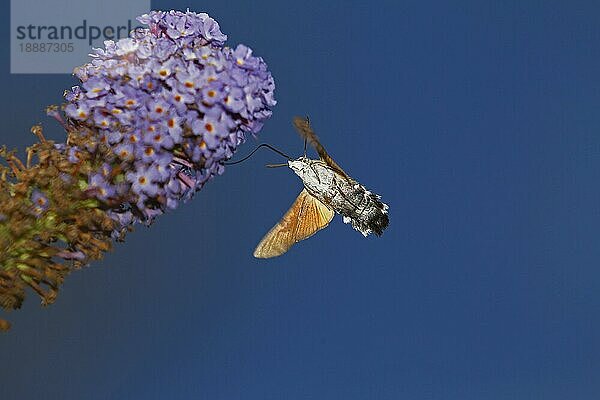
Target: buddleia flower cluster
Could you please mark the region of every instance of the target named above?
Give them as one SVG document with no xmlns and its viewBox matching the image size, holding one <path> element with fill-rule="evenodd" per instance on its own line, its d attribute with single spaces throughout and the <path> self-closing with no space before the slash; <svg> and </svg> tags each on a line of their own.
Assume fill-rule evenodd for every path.
<svg viewBox="0 0 600 400">
<path fill-rule="evenodd" d="M 82 84 L 66 93 L 67 104 L 65 110 L 69 122 L 97 129 L 102 141 L 110 147 L 127 167 L 124 183 L 130 185 L 124 189 L 132 195 L 117 218 L 125 225 L 138 221 L 149 222 L 164 210 L 177 207 L 180 201 L 188 198 L 212 177 L 223 172 L 222 161 L 230 158 L 247 133 L 256 134 L 270 115 L 275 102 L 273 95 L 274 81 L 263 60 L 252 55 L 252 50 L 241 44 L 234 49 L 224 46 L 227 37 L 220 30 L 218 23 L 204 13 L 154 11 L 137 19 L 150 27 L 134 31 L 132 37 L 115 42 L 107 41 L 104 49 L 94 49 L 93 61 L 75 70 Z M 119 189 L 110 185 L 98 174 L 91 183 L 100 189 L 101 201 L 120 195 Z"/>
<path fill-rule="evenodd" d="M 150 224 L 157 216 L 189 199 L 210 179 L 224 172 L 223 162 L 230 158 L 247 136 L 258 134 L 274 106 L 274 81 L 262 58 L 253 56 L 252 50 L 242 44 L 232 48 L 225 46 L 226 39 L 217 22 L 204 13 L 154 11 L 137 19 L 148 27 L 134 30 L 129 37 L 118 41 L 104 41 L 104 48 L 94 49 L 91 61 L 73 71 L 82 83 L 65 92 L 63 107 L 50 107 L 48 113 L 64 125 L 68 138 L 67 143 L 57 144 L 47 141 L 36 127 L 40 142 L 27 154 L 38 159 L 37 164 L 23 163 L 11 152 L 2 152 L 7 164 L 2 171 L 0 210 L 0 305 L 7 309 L 20 308 L 26 286 L 30 286 L 49 304 L 55 297 L 58 286 L 67 272 L 101 256 L 114 239 L 121 240 L 134 223 Z"/>
</svg>

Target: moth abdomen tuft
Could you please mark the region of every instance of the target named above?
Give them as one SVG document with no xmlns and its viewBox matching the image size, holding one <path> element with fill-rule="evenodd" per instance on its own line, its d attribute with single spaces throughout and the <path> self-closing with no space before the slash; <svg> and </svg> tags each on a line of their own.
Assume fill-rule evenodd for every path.
<svg viewBox="0 0 600 400">
<path fill-rule="evenodd" d="M 344 200 L 337 210 L 343 217 L 344 223 L 350 223 L 354 229 L 362 233 L 365 237 L 372 233 L 380 237 L 389 224 L 388 206 L 380 201 L 380 196 L 371 192 L 358 183 L 355 183 L 350 191 L 340 196 Z"/>
<path fill-rule="evenodd" d="M 375 213 L 375 216 L 371 219 L 370 223 L 370 227 L 373 232 L 378 236 L 382 235 L 384 230 L 388 227 L 389 223 L 389 217 L 387 211 L 388 206 L 384 203 L 380 203 L 385 207 L 381 209 L 379 213 Z"/>
</svg>

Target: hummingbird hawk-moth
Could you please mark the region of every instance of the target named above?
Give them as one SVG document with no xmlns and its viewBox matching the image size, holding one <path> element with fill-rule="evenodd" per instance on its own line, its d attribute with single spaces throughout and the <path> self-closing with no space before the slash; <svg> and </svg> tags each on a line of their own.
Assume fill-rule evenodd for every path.
<svg viewBox="0 0 600 400">
<path fill-rule="evenodd" d="M 366 236 L 373 233 L 380 237 L 389 224 L 388 206 L 380 201 L 380 196 L 371 192 L 358 182 L 346 174 L 342 169 L 328 154 L 312 129 L 308 118 L 294 117 L 293 124 L 305 141 L 305 155 L 295 159 L 290 159 L 287 164 L 303 181 L 304 188 L 284 216 L 263 238 L 254 250 L 254 256 L 258 258 L 269 258 L 278 256 L 289 250 L 295 243 L 308 238 L 329 224 L 336 212 L 342 216 L 345 223 L 350 223 L 354 229 Z M 306 157 L 306 142 L 310 143 L 319 155 L 319 159 L 310 159 Z"/>
</svg>

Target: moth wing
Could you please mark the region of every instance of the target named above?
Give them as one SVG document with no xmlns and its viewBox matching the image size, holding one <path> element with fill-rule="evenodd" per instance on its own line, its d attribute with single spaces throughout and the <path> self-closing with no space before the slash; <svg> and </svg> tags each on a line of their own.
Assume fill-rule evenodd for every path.
<svg viewBox="0 0 600 400">
<path fill-rule="evenodd" d="M 310 237 L 320 230 L 328 226 L 336 213 L 316 198 L 311 195 L 305 189 L 302 191 L 306 193 L 306 198 L 304 206 L 302 209 L 302 215 L 299 217 L 295 237 L 296 242 L 306 239 Z"/>
<path fill-rule="evenodd" d="M 300 136 L 304 138 L 314 147 L 318 154 L 321 159 L 328 165 L 337 172 L 349 180 L 349 177 L 343 170 L 329 155 L 322 144 L 320 143 L 316 134 L 312 129 L 309 122 L 308 118 L 294 117 L 293 122 L 294 126 L 300 135 Z"/>
<path fill-rule="evenodd" d="M 286 252 L 294 244 L 311 236 L 328 225 L 334 216 L 334 212 L 321 202 L 303 189 L 290 208 L 281 219 L 263 238 L 257 246 L 254 252 L 254 257 L 259 258 L 270 258 L 278 256 Z"/>
</svg>

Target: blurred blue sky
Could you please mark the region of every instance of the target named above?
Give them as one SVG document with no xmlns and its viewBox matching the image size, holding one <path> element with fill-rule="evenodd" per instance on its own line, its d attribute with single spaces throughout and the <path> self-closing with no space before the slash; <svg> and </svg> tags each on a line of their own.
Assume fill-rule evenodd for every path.
<svg viewBox="0 0 600 400">
<path fill-rule="evenodd" d="M 153 1 L 153 8 L 205 11 L 218 20 L 231 45 L 244 42 L 267 61 L 276 80 L 278 104 L 260 139 L 299 155 L 303 145 L 289 124 L 293 114 L 308 114 L 327 149 L 349 174 L 383 197 L 390 206 L 391 225 L 382 238 L 364 238 L 336 217 L 330 226 L 280 258 L 265 261 L 252 258 L 253 247 L 302 190 L 300 180 L 287 169 L 266 170 L 262 165 L 280 160 L 269 152 L 260 153 L 209 184 L 192 202 L 162 218 L 149 229 L 139 227 L 104 260 L 68 278 L 55 304 L 43 310 L 32 294 L 21 311 L 9 314 L 14 330 L 0 338 L 0 399 L 9 399 L 431 399 L 596 399 L 600 389 L 600 151 L 600 4 L 596 2 L 532 1 L 375 1 L 309 1 Z M 77 83 L 68 75 L 9 75 L 8 47 L 0 48 L 0 105 L 4 119 L 0 143 L 22 149 L 33 141 L 29 126 L 44 120 L 48 136 L 61 140 L 60 130 L 42 113 L 46 105 L 60 102 L 63 90 Z M 8 9 L 4 10 L 0 32 L 9 40 Z M 238 158 L 254 148 L 252 140 L 239 151 Z"/>
</svg>

